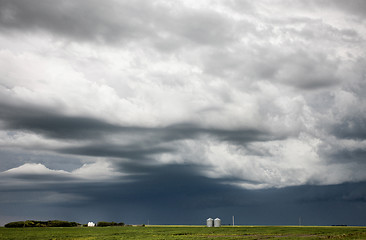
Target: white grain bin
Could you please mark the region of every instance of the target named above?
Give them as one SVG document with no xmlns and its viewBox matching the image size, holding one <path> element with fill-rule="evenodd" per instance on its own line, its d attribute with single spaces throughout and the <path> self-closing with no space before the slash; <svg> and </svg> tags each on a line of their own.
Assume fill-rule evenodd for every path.
<svg viewBox="0 0 366 240">
<path fill-rule="evenodd" d="M 218 218 L 217 217 L 214 221 L 214 227 L 221 227 L 221 220 Z"/>
<path fill-rule="evenodd" d="M 95 227 L 95 223 L 93 222 L 88 222 L 87 226 L 90 227 Z"/>
<path fill-rule="evenodd" d="M 213 227 L 214 225 L 214 220 L 212 218 L 208 218 L 207 221 L 207 227 Z"/>
</svg>

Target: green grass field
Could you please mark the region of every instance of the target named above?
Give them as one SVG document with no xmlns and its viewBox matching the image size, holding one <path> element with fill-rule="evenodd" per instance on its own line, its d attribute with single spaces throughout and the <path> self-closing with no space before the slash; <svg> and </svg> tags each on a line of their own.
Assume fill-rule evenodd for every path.
<svg viewBox="0 0 366 240">
<path fill-rule="evenodd" d="M 216 240 L 225 239 L 309 239 L 366 239 L 366 227 L 295 227 L 273 226 L 242 226 L 232 227 L 210 228 L 198 226 L 149 226 L 147 227 L 100 227 L 90 228 L 86 227 L 62 228 L 0 228 L 0 240 L 79 240 L 106 240 L 129 239 L 218 239 Z"/>
</svg>

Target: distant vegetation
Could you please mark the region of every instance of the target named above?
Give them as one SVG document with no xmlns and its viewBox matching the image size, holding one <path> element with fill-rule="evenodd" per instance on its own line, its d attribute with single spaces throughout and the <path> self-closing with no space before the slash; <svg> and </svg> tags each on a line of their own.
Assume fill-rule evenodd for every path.
<svg viewBox="0 0 366 240">
<path fill-rule="evenodd" d="M 126 225 L 122 222 L 120 223 L 113 222 L 98 222 L 97 225 L 99 227 L 115 226 L 123 226 Z"/>
<path fill-rule="evenodd" d="M 5 226 L 7 228 L 14 228 L 33 227 L 73 227 L 80 226 L 81 224 L 74 222 L 62 221 L 58 220 L 40 221 L 30 220 L 26 220 L 28 221 L 20 221 L 7 223 Z"/>
</svg>

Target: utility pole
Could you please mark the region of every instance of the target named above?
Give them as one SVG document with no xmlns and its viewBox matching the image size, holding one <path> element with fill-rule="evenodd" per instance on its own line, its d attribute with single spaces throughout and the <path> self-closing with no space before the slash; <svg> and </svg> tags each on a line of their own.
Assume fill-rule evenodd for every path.
<svg viewBox="0 0 366 240">
<path fill-rule="evenodd" d="M 301 226 L 301 215 L 299 218 L 299 226 Z"/>
<path fill-rule="evenodd" d="M 234 220 L 234 216 L 232 216 L 232 225 L 235 226 Z"/>
</svg>

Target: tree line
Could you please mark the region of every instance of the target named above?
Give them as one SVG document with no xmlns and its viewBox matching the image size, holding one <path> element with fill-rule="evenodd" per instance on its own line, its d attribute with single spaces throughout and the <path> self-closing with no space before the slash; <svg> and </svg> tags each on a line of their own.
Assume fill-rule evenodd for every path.
<svg viewBox="0 0 366 240">
<path fill-rule="evenodd" d="M 20 221 L 12 222 L 5 224 L 5 227 L 10 228 L 14 228 L 33 227 L 73 227 L 80 226 L 82 225 L 76 222 L 71 222 L 58 220 L 40 221 L 32 220 L 28 220 L 26 221 Z"/>
<path fill-rule="evenodd" d="M 97 225 L 99 227 L 115 226 L 124 226 L 126 225 L 122 222 L 120 223 L 112 222 L 98 222 Z"/>
</svg>

